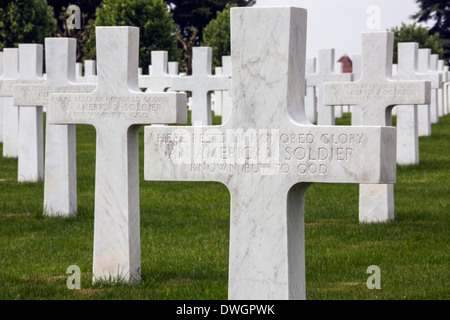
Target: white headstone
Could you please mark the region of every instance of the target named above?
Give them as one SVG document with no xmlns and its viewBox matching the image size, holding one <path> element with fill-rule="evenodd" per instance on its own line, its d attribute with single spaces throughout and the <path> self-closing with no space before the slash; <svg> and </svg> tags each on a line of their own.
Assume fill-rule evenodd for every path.
<svg viewBox="0 0 450 320">
<path fill-rule="evenodd" d="M 427 80 L 431 81 L 431 99 L 429 104 L 423 105 L 418 105 L 419 132 L 419 136 L 431 136 L 431 124 L 437 116 L 437 91 L 442 85 L 442 76 L 437 73 L 429 71 L 429 69 L 431 50 L 429 49 L 419 49 L 418 56 L 418 71 L 421 75 L 423 80 Z"/>
<path fill-rule="evenodd" d="M 18 182 L 29 182 L 40 181 L 44 179 L 44 152 L 43 129 L 43 113 L 42 106 L 20 106 L 20 104 L 13 102 L 19 109 L 19 128 L 18 151 Z M 44 81 L 42 73 L 43 63 L 43 46 L 40 44 L 19 44 L 19 76 L 17 84 L 29 81 L 40 81 L 41 84 Z"/>
<path fill-rule="evenodd" d="M 18 138 L 19 130 L 18 132 L 19 125 L 18 112 L 19 114 L 18 108 L 13 105 L 13 96 L 12 87 L 19 75 L 19 57 L 18 48 L 4 48 L 3 52 L 4 54 L 4 72 L 3 76 L 0 80 L 0 96 L 3 101 L 3 157 L 14 158 L 18 156 Z"/>
<path fill-rule="evenodd" d="M 50 216 L 71 216 L 76 214 L 77 208 L 76 165 L 76 132 L 75 125 L 54 125 L 47 121 L 46 126 L 45 165 L 44 194 L 44 214 Z M 50 93 L 85 93 L 93 91 L 96 86 L 76 83 L 75 70 L 76 48 L 76 40 L 72 38 L 45 38 L 46 65 L 47 77 L 45 83 L 38 85 L 16 85 L 14 89 L 15 102 L 19 105 L 39 105 L 48 107 Z M 89 66 L 86 70 L 88 74 L 96 67 Z"/>
<path fill-rule="evenodd" d="M 174 77 L 168 73 L 168 51 L 151 51 L 151 57 L 152 65 L 151 70 L 149 65 L 149 75 L 145 75 L 139 76 L 139 87 L 143 89 L 147 92 L 164 92 L 172 86 L 172 82 Z"/>
<path fill-rule="evenodd" d="M 438 73 L 431 63 L 431 49 L 419 49 L 419 55 L 418 68 L 419 72 L 424 73 Z M 432 88 L 431 94 L 430 109 L 430 119 L 431 123 L 438 123 L 438 91 L 442 85 L 442 81 L 439 88 Z"/>
<path fill-rule="evenodd" d="M 326 82 L 352 81 L 352 74 L 336 74 L 334 65 L 335 61 L 335 53 L 334 49 L 320 49 L 318 53 L 317 68 L 317 73 L 306 75 L 307 85 L 314 86 L 316 87 L 317 101 L 317 125 L 335 125 L 335 116 L 334 107 L 324 105 L 323 100 L 323 84 Z"/>
<path fill-rule="evenodd" d="M 213 76 L 211 72 L 212 62 L 212 49 L 209 47 L 193 47 L 192 70 L 192 76 L 176 77 L 172 83 L 172 90 L 181 91 L 190 91 L 192 94 L 192 108 L 191 123 L 200 123 L 204 125 L 212 125 L 212 119 L 210 99 L 210 93 L 215 90 L 228 90 L 229 84 L 229 77 L 225 76 Z"/>
<path fill-rule="evenodd" d="M 423 81 L 391 81 L 392 73 L 393 39 L 393 32 L 372 32 L 370 33 L 362 33 L 362 71 L 360 81 L 344 83 L 325 83 L 324 88 L 324 104 L 337 105 L 347 104 L 360 106 L 362 112 L 361 125 L 378 125 L 383 126 L 392 124 L 391 108 L 395 105 L 404 105 L 428 103 L 430 96 L 430 83 Z M 359 220 L 363 222 L 373 222 L 386 221 L 394 218 L 394 193 L 392 184 L 369 185 L 360 185 Z M 395 158 L 395 150 L 391 157 Z"/>
<path fill-rule="evenodd" d="M 306 89 L 305 106 L 306 115 L 308 119 L 311 123 L 317 123 L 317 102 L 316 87 L 307 81 L 306 85 L 307 85 Z M 316 58 L 306 58 L 306 74 L 312 74 L 316 73 Z"/>
<path fill-rule="evenodd" d="M 440 69 L 439 68 L 439 55 L 437 54 L 431 54 L 430 57 L 430 65 L 432 70 L 437 72 L 442 75 L 442 77 L 443 83 L 447 81 L 446 76 L 446 74 Z M 437 94 L 437 106 L 438 106 L 437 111 L 438 121 L 440 116 L 441 118 L 444 114 L 443 90 L 443 86 L 442 86 L 438 89 Z"/>
<path fill-rule="evenodd" d="M 138 136 L 140 125 L 154 123 L 183 123 L 187 122 L 186 95 L 177 93 L 144 93 L 140 91 L 138 84 L 139 29 L 134 27 L 96 27 L 96 37 L 98 82 L 95 92 L 84 94 L 50 94 L 49 121 L 53 124 L 89 124 L 95 126 L 97 133 L 95 200 L 93 279 L 120 280 L 134 282 L 140 279 L 139 189 Z"/>
<path fill-rule="evenodd" d="M 306 119 L 304 105 L 306 33 L 306 10 L 299 8 L 231 8 L 232 85 L 233 107 L 231 118 L 220 126 L 171 127 L 161 128 L 145 127 L 145 158 L 144 171 L 146 180 L 203 181 L 220 181 L 228 187 L 231 195 L 229 278 L 228 298 L 233 299 L 305 299 L 304 240 L 304 198 L 307 187 L 313 182 L 343 182 L 390 183 L 395 181 L 395 159 L 390 156 L 395 147 L 395 128 L 377 127 L 314 126 Z"/>
<path fill-rule="evenodd" d="M 419 146 L 418 123 L 418 105 L 401 105 L 397 107 L 397 163 L 402 165 L 419 164 Z M 419 80 L 420 77 L 417 77 L 418 53 L 418 43 L 398 43 L 398 60 L 397 71 L 393 78 L 395 80 Z"/>
</svg>

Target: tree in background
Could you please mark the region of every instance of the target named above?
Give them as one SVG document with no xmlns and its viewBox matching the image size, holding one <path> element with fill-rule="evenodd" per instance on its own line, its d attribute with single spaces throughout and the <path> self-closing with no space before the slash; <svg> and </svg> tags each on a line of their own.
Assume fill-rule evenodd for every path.
<svg viewBox="0 0 450 320">
<path fill-rule="evenodd" d="M 190 74 L 191 72 L 192 47 L 199 46 L 204 37 L 203 35 L 204 29 L 212 19 L 214 19 L 217 13 L 223 11 L 227 5 L 246 6 L 251 6 L 255 4 L 256 0 L 171 0 L 165 0 L 169 8 L 169 10 L 173 15 L 174 20 L 178 28 L 177 40 L 182 51 L 183 60 L 181 70 Z"/>
<path fill-rule="evenodd" d="M 173 15 L 174 20 L 177 25 L 182 36 L 189 38 L 192 33 L 192 27 L 198 31 L 195 45 L 199 45 L 203 37 L 203 30 L 211 20 L 215 17 L 217 12 L 223 10 L 227 4 L 234 4 L 241 7 L 252 6 L 255 4 L 256 0 L 179 0 L 165 0 L 168 6 L 170 11 Z"/>
<path fill-rule="evenodd" d="M 45 37 L 51 37 L 56 27 L 56 21 L 53 12 L 52 7 L 48 5 L 46 0 L 12 0 L 8 1 L 0 1 L 0 50 L 6 47 L 17 47 L 19 43 L 38 43 L 43 44 Z"/>
<path fill-rule="evenodd" d="M 230 55 L 231 38 L 230 33 L 230 8 L 235 5 L 227 4 L 225 8 L 222 12 L 217 12 L 216 18 L 210 21 L 208 25 L 204 28 L 203 37 L 203 45 L 212 47 L 213 57 L 213 67 L 220 66 L 221 62 L 222 56 Z"/>
<path fill-rule="evenodd" d="M 135 26 L 140 28 L 140 36 L 139 59 L 140 66 L 146 70 L 147 66 L 151 64 L 151 50 L 164 50 L 168 51 L 169 59 L 179 61 L 179 50 L 176 41 L 176 26 L 163 0 L 104 0 L 101 5 L 96 11 L 96 19 L 89 33 L 89 37 L 84 48 L 84 54 L 86 59 L 95 59 L 95 26 Z"/>
<path fill-rule="evenodd" d="M 434 21 L 434 24 L 429 31 L 429 34 L 434 35 L 438 35 L 439 39 L 443 46 L 444 50 L 443 58 L 449 62 L 450 58 L 450 1 L 446 0 L 416 0 L 421 10 L 411 17 L 419 22 L 427 22 L 430 20 Z"/>
<path fill-rule="evenodd" d="M 95 19 L 95 13 L 102 0 L 73 0 L 69 1 L 53 0 L 48 0 L 48 4 L 53 7 L 57 21 L 57 27 L 54 33 L 54 37 L 69 37 L 76 38 L 77 42 L 77 61 L 82 63 L 83 57 L 83 48 L 89 36 L 90 30 L 93 26 Z M 67 26 L 67 20 L 72 13 L 66 13 L 68 4 L 72 5 L 76 5 L 80 8 L 82 20 L 80 21 L 81 29 L 69 29 Z"/>
<path fill-rule="evenodd" d="M 403 42 L 417 42 L 420 48 L 430 48 L 433 54 L 438 54 L 441 59 L 442 59 L 445 51 L 442 45 L 439 41 L 439 34 L 430 35 L 427 29 L 418 25 L 414 24 L 408 25 L 402 23 L 401 27 L 390 28 L 394 35 L 394 63 L 397 63 L 398 43 Z"/>
</svg>

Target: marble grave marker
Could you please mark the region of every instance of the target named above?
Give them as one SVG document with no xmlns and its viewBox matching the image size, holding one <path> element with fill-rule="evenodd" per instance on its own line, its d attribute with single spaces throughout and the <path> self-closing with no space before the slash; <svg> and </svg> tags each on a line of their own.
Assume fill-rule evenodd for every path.
<svg viewBox="0 0 450 320">
<path fill-rule="evenodd" d="M 31 182 L 42 181 L 44 178 L 44 151 L 43 128 L 43 111 L 42 106 L 38 105 L 28 106 L 22 106 L 15 101 L 15 93 L 13 89 L 13 104 L 18 107 L 19 113 L 18 161 L 18 182 Z M 42 83 L 45 81 L 42 74 L 43 66 L 43 46 L 40 44 L 19 44 L 19 76 L 15 84 L 26 83 Z"/>
<path fill-rule="evenodd" d="M 329 82 L 352 81 L 353 77 L 352 74 L 336 74 L 334 65 L 335 61 L 335 49 L 320 49 L 318 53 L 317 68 L 316 73 L 306 75 L 307 85 L 316 87 L 317 101 L 317 125 L 335 125 L 335 116 L 334 107 L 326 106 L 323 102 L 323 85 L 325 82 Z"/>
<path fill-rule="evenodd" d="M 392 75 L 393 34 L 389 32 L 374 32 L 370 33 L 362 33 L 362 61 L 361 78 L 355 82 L 325 83 L 324 88 L 324 103 L 328 105 L 340 105 L 344 104 L 357 105 L 361 108 L 361 126 L 371 125 L 388 126 L 392 125 L 392 119 L 391 110 L 394 105 L 407 105 L 428 103 L 430 98 L 430 83 L 425 81 L 395 81 L 391 79 Z M 394 218 L 394 195 L 393 184 L 364 184 L 360 185 L 359 218 L 360 222 L 375 222 L 386 221 Z M 394 149 L 392 157 L 397 157 Z"/>
<path fill-rule="evenodd" d="M 304 236 L 304 198 L 307 187 L 314 182 L 395 183 L 395 128 L 374 127 L 314 126 L 307 119 L 304 111 L 306 31 L 306 10 L 299 8 L 235 8 L 231 8 L 232 87 L 233 107 L 230 119 L 220 126 L 164 127 L 145 126 L 144 174 L 146 180 L 199 181 L 219 181 L 226 185 L 231 194 L 229 278 L 228 298 L 233 299 L 305 299 Z"/>
<path fill-rule="evenodd" d="M 50 94 L 49 111 L 49 121 L 53 124 L 89 124 L 95 126 L 97 133 L 94 236 L 93 280 L 136 282 L 140 280 L 140 253 L 138 135 L 140 125 L 155 123 L 187 123 L 186 95 L 178 93 L 144 93 L 139 90 L 138 79 L 139 29 L 134 27 L 96 27 L 97 64 L 98 82 L 94 92 L 85 94 Z"/>
<path fill-rule="evenodd" d="M 213 90 L 228 90 L 229 86 L 229 76 L 215 76 L 211 74 L 212 58 L 212 51 L 211 47 L 193 47 L 192 70 L 192 75 L 188 76 L 174 78 L 173 80 L 171 89 L 177 91 L 190 91 L 192 95 L 192 113 L 191 120 L 192 124 L 196 123 L 200 123 L 203 125 L 211 125 L 212 123 L 211 102 L 210 95 Z"/>
<path fill-rule="evenodd" d="M 44 194 L 44 214 L 50 216 L 71 216 L 76 214 L 77 208 L 76 165 L 76 130 L 75 125 L 54 125 L 47 121 L 46 126 L 45 165 Z M 75 71 L 76 47 L 76 40 L 71 38 L 45 38 L 46 67 L 47 77 L 44 83 L 37 85 L 14 85 L 14 103 L 22 106 L 33 105 L 38 105 L 48 108 L 49 98 L 49 93 L 84 93 L 91 92 L 97 87 L 93 84 L 76 83 Z M 92 66 L 86 70 L 92 70 Z"/>
<path fill-rule="evenodd" d="M 13 97 L 12 86 L 19 76 L 19 54 L 18 48 L 4 48 L 3 52 L 4 54 L 4 71 L 3 76 L 0 80 L 0 97 L 3 101 L 3 157 L 10 158 L 18 157 L 18 146 L 19 124 L 18 116 L 19 112 L 18 108 L 13 105 Z"/>
</svg>

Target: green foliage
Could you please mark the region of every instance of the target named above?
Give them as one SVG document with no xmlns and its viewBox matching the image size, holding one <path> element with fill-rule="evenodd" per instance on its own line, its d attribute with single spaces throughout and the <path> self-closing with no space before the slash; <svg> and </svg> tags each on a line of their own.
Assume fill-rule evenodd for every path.
<svg viewBox="0 0 450 320">
<path fill-rule="evenodd" d="M 203 35 L 203 45 L 212 47 L 213 55 L 213 67 L 220 66 L 221 62 L 222 56 L 230 55 L 230 47 L 231 43 L 230 30 L 230 11 L 231 5 L 227 4 L 225 8 L 222 12 L 217 12 L 217 15 L 215 19 L 211 20 L 209 24 L 205 27 Z"/>
<path fill-rule="evenodd" d="M 51 36 L 56 27 L 56 22 L 52 7 L 48 5 L 46 0 L 12 0 L 10 1 L 0 1 L 0 50 L 6 47 L 17 47 L 19 43 L 38 43 L 43 44 L 45 37 Z"/>
<path fill-rule="evenodd" d="M 439 34 L 429 35 L 428 30 L 423 27 L 414 23 L 409 25 L 402 23 L 401 27 L 390 28 L 394 35 L 394 63 L 397 63 L 398 43 L 403 42 L 417 42 L 420 48 L 430 48 L 433 54 L 438 54 L 441 60 L 444 56 L 444 49 L 442 45 L 439 41 Z"/>
<path fill-rule="evenodd" d="M 168 51 L 170 60 L 179 60 L 179 52 L 176 41 L 176 26 L 172 18 L 171 14 L 167 11 L 167 7 L 163 0 L 104 0 L 101 6 L 97 9 L 95 22 L 89 33 L 89 38 L 84 49 L 85 59 L 95 59 L 95 26 L 135 26 L 140 28 L 140 46 L 139 50 L 140 62 L 140 67 L 146 68 L 151 62 L 151 50 L 164 50 Z"/>
<path fill-rule="evenodd" d="M 142 281 L 139 285 L 92 284 L 92 261 L 95 197 L 95 172 L 96 134 L 94 126 L 77 125 L 77 167 L 78 213 L 74 218 L 51 218 L 42 216 L 44 183 L 17 183 L 17 159 L 0 157 L 0 300 L 47 300 L 124 300 L 169 299 L 174 300 L 227 299 L 230 193 L 223 184 L 208 182 L 173 182 L 144 181 L 143 127 L 139 138 L 140 160 L 140 225 Z M 395 188 L 395 222 L 364 224 L 358 223 L 358 185 L 321 183 L 311 185 L 305 194 L 305 258 L 307 298 L 331 300 L 354 299 L 410 300 L 439 299 L 446 300 L 450 299 L 448 274 L 450 242 L 450 165 L 450 114 L 439 119 L 439 123 L 432 125 L 432 137 L 420 137 L 420 165 L 398 166 Z M 374 264 L 381 268 L 381 290 L 370 290 L 366 287 L 367 267 Z M 81 290 L 68 290 L 65 284 L 69 276 L 65 271 L 70 264 L 81 268 Z M 338 125 L 350 125 L 349 113 L 344 118 L 335 120 Z M 212 124 L 221 123 L 216 116 Z M 3 146 L 0 142 L 0 155 Z"/>
<path fill-rule="evenodd" d="M 450 59 L 450 1 L 436 0 L 416 0 L 416 2 L 419 6 L 419 11 L 411 17 L 419 22 L 427 22 L 430 20 L 434 22 L 433 26 L 430 28 L 429 33 L 434 35 L 435 34 L 439 34 L 439 40 L 442 44 L 445 50 L 444 57 L 448 62 Z"/>
<path fill-rule="evenodd" d="M 182 36 L 190 38 L 191 32 L 191 28 L 195 28 L 198 32 L 197 37 L 198 37 L 196 45 L 198 45 L 203 38 L 203 30 L 206 26 L 214 17 L 217 11 L 222 11 L 227 5 L 234 4 L 238 6 L 251 6 L 255 4 L 256 0 L 180 0 L 166 0 L 171 12 Z"/>
</svg>

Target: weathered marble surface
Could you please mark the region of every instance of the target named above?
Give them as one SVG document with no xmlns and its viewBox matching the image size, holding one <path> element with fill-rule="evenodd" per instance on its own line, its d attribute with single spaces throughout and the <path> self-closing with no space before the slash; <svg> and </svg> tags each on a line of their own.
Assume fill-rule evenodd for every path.
<svg viewBox="0 0 450 320">
<path fill-rule="evenodd" d="M 392 75 L 393 34 L 389 32 L 371 32 L 362 34 L 362 62 L 361 77 L 357 82 L 324 83 L 324 103 L 328 105 L 340 105 L 344 104 L 357 105 L 361 108 L 361 125 L 378 125 L 383 126 L 392 124 L 391 110 L 394 105 L 404 105 L 429 103 L 431 83 L 424 81 L 395 81 L 391 79 Z M 375 222 L 386 221 L 394 218 L 394 204 L 393 186 L 385 185 L 360 185 L 359 220 L 363 222 Z"/>
<path fill-rule="evenodd" d="M 140 91 L 138 84 L 139 29 L 134 27 L 96 27 L 98 84 L 94 92 L 82 94 L 50 94 L 49 111 L 49 121 L 53 124 L 89 124 L 94 126 L 97 132 L 96 163 L 94 241 L 93 280 L 98 280 L 136 282 L 140 280 L 140 253 L 138 136 L 140 125 L 155 123 L 169 124 L 174 123 L 187 123 L 186 95 L 178 93 L 144 93 Z"/>
<path fill-rule="evenodd" d="M 314 126 L 306 119 L 304 103 L 305 84 L 306 10 L 299 8 L 273 8 L 231 8 L 232 87 L 233 105 L 230 119 L 219 126 L 169 127 L 145 127 L 145 155 L 144 174 L 146 180 L 207 181 L 218 181 L 228 186 L 231 196 L 229 279 L 228 298 L 233 299 L 305 299 L 304 246 L 304 195 L 310 183 L 317 182 L 393 183 L 395 179 L 395 129 L 382 127 Z"/>
</svg>

